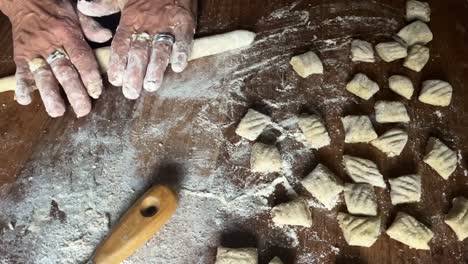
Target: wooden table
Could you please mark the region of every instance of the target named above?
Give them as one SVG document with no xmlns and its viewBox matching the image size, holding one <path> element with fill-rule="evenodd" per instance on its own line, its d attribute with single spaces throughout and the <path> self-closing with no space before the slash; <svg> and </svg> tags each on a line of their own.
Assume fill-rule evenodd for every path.
<svg viewBox="0 0 468 264">
<path fill-rule="evenodd" d="M 423 175 L 423 197 L 419 204 L 391 206 L 388 190 L 378 190 L 379 208 L 387 228 L 399 210 L 410 213 L 432 228 L 435 234 L 430 251 L 412 250 L 383 234 L 371 248 L 351 247 L 347 245 L 334 218 L 337 211 L 346 211 L 343 201 L 332 212 L 322 209 L 313 209 L 313 225 L 311 229 L 297 229 L 299 246 L 291 247 L 273 245 L 278 238 L 278 231 L 271 231 L 271 221 L 267 212 L 238 221 L 232 218 L 232 226 L 219 234 L 220 243 L 226 246 L 257 246 L 260 250 L 260 263 L 267 263 L 276 254 L 288 263 L 468 263 L 468 240 L 457 242 L 453 231 L 443 223 L 443 215 L 449 210 L 452 197 L 468 194 L 467 158 L 468 152 L 468 92 L 464 84 L 468 81 L 468 54 L 466 50 L 468 18 L 468 1 L 431 1 L 432 13 L 430 25 L 435 37 L 430 44 L 432 58 L 420 75 L 403 68 L 400 61 L 390 63 L 354 64 L 349 61 L 349 43 L 354 36 L 376 43 L 390 39 L 391 34 L 404 25 L 404 1 L 377 0 L 373 1 L 321 0 L 297 1 L 227 0 L 223 1 L 201 0 L 197 35 L 202 36 L 241 28 L 259 32 L 257 44 L 242 54 L 223 55 L 222 59 L 209 58 L 195 62 L 181 76 L 169 72 L 165 85 L 158 94 L 146 94 L 137 101 L 124 100 L 119 88 L 109 86 L 100 100 L 94 102 L 94 113 L 77 121 L 70 109 L 63 118 L 50 119 L 45 113 L 37 94 L 30 106 L 21 106 L 13 101 L 13 93 L 0 94 L 0 199 L 19 205 L 37 195 L 26 179 L 41 174 L 41 169 L 62 168 L 64 172 L 50 177 L 50 181 L 70 181 L 70 186 L 86 186 L 99 192 L 100 173 L 89 173 L 89 180 L 96 185 L 80 182 L 83 178 L 73 178 L 77 158 L 87 160 L 92 156 L 99 168 L 100 158 L 119 154 L 132 146 L 136 151 L 131 159 L 138 160 L 130 177 L 140 177 L 140 186 L 117 204 L 111 216 L 114 220 L 149 184 L 162 181 L 158 175 L 197 175 L 208 180 L 217 168 L 224 168 L 226 181 L 246 190 L 274 179 L 277 175 L 260 176 L 250 174 L 248 156 L 234 157 L 236 144 L 247 144 L 233 133 L 237 123 L 250 106 L 271 115 L 275 121 L 282 121 L 304 112 L 318 111 L 324 116 L 334 144 L 319 151 L 299 151 L 305 147 L 289 138 L 277 144 L 283 153 L 295 153 L 288 156 L 292 166 L 290 182 L 299 194 L 310 198 L 297 181 L 305 176 L 319 162 L 329 166 L 343 181 L 350 181 L 341 164 L 342 153 L 357 155 L 375 160 L 386 179 L 410 173 Z M 422 104 L 415 99 L 404 101 L 413 121 L 403 126 L 409 132 L 410 140 L 401 156 L 390 160 L 369 145 L 344 145 L 340 117 L 349 114 L 368 114 L 375 122 L 373 107 L 377 99 L 403 100 L 388 89 L 387 77 L 398 73 L 410 75 L 418 92 L 423 79 L 438 78 L 449 81 L 454 86 L 454 97 L 450 107 L 440 108 Z M 456 172 L 446 182 L 421 161 L 429 135 L 438 136 L 459 152 L 461 160 Z M 288 65 L 289 57 L 310 49 L 317 51 L 323 59 L 326 71 L 324 75 L 300 79 Z M 355 72 L 364 72 L 381 85 L 381 91 L 367 102 L 357 98 L 344 91 L 344 85 Z M 14 74 L 10 26 L 5 17 L 0 17 L 0 44 L 3 48 L 0 57 L 0 76 Z M 29 235 L 19 236 L 13 244 L 5 239 L 5 234 L 0 231 L 0 253 L 11 263 L 36 263 L 10 248 L 29 250 L 26 241 Z M 211 244 L 184 262 L 134 259 L 132 263 L 214 263 L 215 246 Z M 73 213 L 58 207 L 55 196 L 61 196 L 52 189 L 50 218 L 66 223 Z M 283 189 L 279 186 L 269 202 L 270 206 L 288 199 Z M 122 138 L 119 148 L 105 144 L 105 137 Z M 379 134 L 394 126 L 373 123 Z M 92 141 L 76 140 L 76 133 L 96 137 Z M 193 86 L 193 93 L 179 88 L 190 82 Z M 186 171 L 178 164 L 189 160 L 191 169 Z M 1 212 L 8 208 L 0 208 L 0 227 L 7 225 Z M 271 141 L 274 136 L 267 135 L 260 140 Z"/>
</svg>

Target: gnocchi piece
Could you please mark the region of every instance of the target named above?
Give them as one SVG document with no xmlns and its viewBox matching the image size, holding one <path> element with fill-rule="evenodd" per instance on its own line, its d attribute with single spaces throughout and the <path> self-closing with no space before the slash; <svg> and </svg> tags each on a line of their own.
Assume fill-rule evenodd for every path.
<svg viewBox="0 0 468 264">
<path fill-rule="evenodd" d="M 282 162 L 281 155 L 279 151 L 276 146 L 263 144 L 264 143 L 255 143 L 252 149 L 251 157 L 250 161 L 251 165 L 251 171 L 254 172 L 266 173 L 277 172 L 281 171 L 282 166 Z"/>
<path fill-rule="evenodd" d="M 272 259 L 269 263 L 270 264 L 283 264 L 283 263 L 280 258 L 276 257 Z"/>
<path fill-rule="evenodd" d="M 439 80 L 428 80 L 423 82 L 421 91 L 418 100 L 422 102 L 430 105 L 439 106 L 449 106 L 451 102 L 452 98 L 453 89 L 451 85 L 447 82 Z"/>
<path fill-rule="evenodd" d="M 308 227 L 312 227 L 312 219 L 311 212 L 307 203 L 303 199 L 299 198 L 287 203 L 280 204 L 272 208 L 271 213 L 273 222 L 278 226 L 289 225 Z"/>
<path fill-rule="evenodd" d="M 408 25 L 403 28 L 398 32 L 397 37 L 403 41 L 406 46 L 412 46 L 418 44 L 424 45 L 428 43 L 433 40 L 433 35 L 430 29 L 427 24 L 418 20 Z"/>
<path fill-rule="evenodd" d="M 391 190 L 391 201 L 393 205 L 401 204 L 406 203 L 415 203 L 421 201 L 421 177 L 418 175 L 406 175 L 393 179 L 389 179 Z"/>
<path fill-rule="evenodd" d="M 377 199 L 374 190 L 373 186 L 369 184 L 346 184 L 344 188 L 344 195 L 347 208 L 349 213 L 354 215 L 377 216 Z"/>
<path fill-rule="evenodd" d="M 271 122 L 271 118 L 253 109 L 249 109 L 247 113 L 240 122 L 236 130 L 236 134 L 251 141 L 257 140 L 257 138 Z"/>
<path fill-rule="evenodd" d="M 458 162 L 457 153 L 445 145 L 443 142 L 436 138 L 433 137 L 429 139 L 427 147 L 428 152 L 424 158 L 423 161 L 436 171 L 441 177 L 447 180 L 451 174 L 455 171 Z"/>
<path fill-rule="evenodd" d="M 320 59 L 314 52 L 310 51 L 309 52 L 296 56 L 293 57 L 290 61 L 290 63 L 297 74 L 303 78 L 305 78 L 313 74 L 323 74 L 323 65 Z"/>
<path fill-rule="evenodd" d="M 379 87 L 377 83 L 368 78 L 365 74 L 359 73 L 354 76 L 354 77 L 346 86 L 346 90 L 359 97 L 365 100 L 366 100 L 370 99 L 373 95 L 379 91 Z"/>
<path fill-rule="evenodd" d="M 339 194 L 343 191 L 343 186 L 341 182 L 328 168 L 321 164 L 318 164 L 314 170 L 301 181 L 301 182 L 305 189 L 309 192 L 321 203 L 328 209 L 332 209 L 336 204 L 337 199 L 339 198 Z"/>
<path fill-rule="evenodd" d="M 399 122 L 404 123 L 408 123 L 410 120 L 410 118 L 405 107 L 403 103 L 396 101 L 378 101 L 375 105 L 376 121 L 380 123 L 397 123 Z"/>
<path fill-rule="evenodd" d="M 366 143 L 371 141 L 377 138 L 377 135 L 370 120 L 368 116 L 353 116 L 352 115 L 341 118 L 343 125 L 345 133 L 345 143 Z"/>
<path fill-rule="evenodd" d="M 366 41 L 356 39 L 352 41 L 351 46 L 351 60 L 354 62 L 375 62 L 374 54 L 374 50 L 373 49 L 372 44 Z"/>
<path fill-rule="evenodd" d="M 408 139 L 408 134 L 404 131 L 400 129 L 390 129 L 378 138 L 370 142 L 371 144 L 379 150 L 384 153 L 389 157 L 394 157 L 400 155 L 407 143 Z"/>
<path fill-rule="evenodd" d="M 315 115 L 308 116 L 300 117 L 298 123 L 299 127 L 303 133 L 307 141 L 312 148 L 317 149 L 330 145 L 331 140 L 325 126 L 322 121 L 321 118 Z"/>
<path fill-rule="evenodd" d="M 384 181 L 383 176 L 380 172 L 376 164 L 369 160 L 347 155 L 343 155 L 343 161 L 345 168 L 345 170 L 351 178 L 352 178 L 354 182 L 359 183 L 367 183 L 377 187 L 386 188 L 386 185 Z"/>
<path fill-rule="evenodd" d="M 424 250 L 430 250 L 428 243 L 433 237 L 433 232 L 427 227 L 418 221 L 413 217 L 403 212 L 399 212 L 391 226 L 390 226 L 386 232 L 389 236 L 389 237 L 402 243 L 407 245 L 412 248 Z"/>
<path fill-rule="evenodd" d="M 445 223 L 450 226 L 453 231 L 455 232 L 457 237 L 459 241 L 462 241 L 468 237 L 468 200 L 463 197 L 455 197 L 452 202 L 452 207 L 448 214 L 447 214 L 445 219 Z"/>
<path fill-rule="evenodd" d="M 218 247 L 217 252 L 216 260 L 215 264 L 258 264 L 258 254 L 256 248 L 234 248 Z"/>
<path fill-rule="evenodd" d="M 429 48 L 426 47 L 418 44 L 416 44 L 409 49 L 408 55 L 405 60 L 403 66 L 417 72 L 419 72 L 422 70 L 429 60 L 430 56 L 430 52 Z"/>
<path fill-rule="evenodd" d="M 414 91 L 414 87 L 412 82 L 408 77 L 400 75 L 394 75 L 389 78 L 389 87 L 391 90 L 409 100 L 410 100 L 412 96 Z"/>
<path fill-rule="evenodd" d="M 395 41 L 390 41 L 392 42 L 386 42 L 377 44 L 375 48 L 379 56 L 386 62 L 391 62 L 400 59 L 405 58 L 407 55 L 407 48 L 403 46 L 399 43 Z"/>
<path fill-rule="evenodd" d="M 431 9 L 430 8 L 429 3 L 413 0 L 408 0 L 406 4 L 406 20 L 409 21 L 415 20 L 420 20 L 426 22 L 430 22 Z"/>
<path fill-rule="evenodd" d="M 381 219 L 379 216 L 373 217 L 369 217 L 355 216 L 340 212 L 337 216 L 338 223 L 343 232 L 344 237 L 346 241 L 349 245 L 354 246 L 369 247 L 373 245 L 378 238 L 381 233 Z"/>
</svg>

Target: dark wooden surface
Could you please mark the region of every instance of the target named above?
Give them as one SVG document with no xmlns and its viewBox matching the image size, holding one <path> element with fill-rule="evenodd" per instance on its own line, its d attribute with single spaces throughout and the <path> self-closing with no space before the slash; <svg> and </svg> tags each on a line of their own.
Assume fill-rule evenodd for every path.
<svg viewBox="0 0 468 264">
<path fill-rule="evenodd" d="M 379 208 L 387 228 L 398 210 L 403 210 L 414 215 L 435 232 L 430 251 L 412 250 L 383 234 L 371 248 L 347 247 L 332 213 L 319 209 L 313 209 L 313 231 L 319 234 L 319 238 L 309 238 L 309 230 L 299 230 L 299 247 L 287 249 L 266 248 L 272 238 L 266 223 L 268 215 L 261 215 L 239 224 L 243 230 L 241 234 L 227 235 L 226 245 L 240 246 L 255 243 L 262 249 L 261 263 L 265 263 L 275 255 L 279 255 L 288 263 L 295 263 L 297 256 L 309 253 L 313 256 L 323 255 L 319 263 L 468 263 L 468 241 L 457 242 L 454 233 L 443 222 L 443 216 L 450 207 L 450 200 L 457 195 L 468 195 L 468 176 L 463 175 L 467 167 L 468 143 L 468 91 L 465 84 L 468 80 L 468 53 L 466 48 L 468 23 L 468 3 L 464 1 L 431 1 L 433 13 L 430 25 L 435 37 L 431 45 L 431 61 L 420 74 L 401 68 L 401 62 L 368 64 L 351 64 L 348 58 L 348 48 L 327 49 L 320 40 L 337 39 L 337 46 L 357 36 L 375 43 L 389 39 L 391 31 L 404 25 L 404 1 L 383 0 L 379 1 L 333 1 L 227 0 L 223 1 L 203 0 L 200 4 L 198 35 L 202 36 L 242 28 L 258 32 L 261 38 L 286 27 L 291 21 L 284 19 L 264 19 L 277 9 L 293 7 L 291 11 L 309 11 L 309 24 L 292 27 L 297 29 L 277 39 L 273 38 L 256 48 L 261 51 L 242 63 L 248 66 L 279 55 L 278 60 L 270 60 L 265 69 L 244 79 L 242 103 L 232 106 L 233 115 L 227 117 L 219 114 L 216 107 L 207 108 L 212 118 L 231 125 L 222 128 L 222 134 L 232 143 L 240 140 L 234 135 L 235 123 L 246 111 L 250 105 L 271 115 L 275 121 L 306 111 L 316 110 L 325 117 L 334 145 L 298 159 L 292 168 L 297 179 L 304 177 L 319 161 L 328 166 L 345 181 L 351 180 L 344 172 L 340 160 L 343 153 L 358 155 L 376 160 L 386 179 L 409 173 L 420 173 L 423 177 L 423 198 L 419 204 L 390 206 L 388 191 L 378 191 Z M 141 144 L 139 155 L 143 167 L 155 167 L 161 161 L 154 157 L 163 152 L 165 159 L 190 159 L 193 145 L 210 150 L 214 136 L 208 132 L 196 136 L 182 133 L 183 122 L 193 122 L 194 117 L 208 101 L 197 99 L 163 99 L 156 95 L 147 95 L 138 103 L 123 99 L 118 89 L 109 87 L 103 98 L 95 102 L 95 110 L 101 119 L 123 118 L 111 125 L 97 120 L 96 114 L 76 121 L 70 110 L 63 118 L 51 119 L 47 117 L 37 95 L 31 105 L 26 107 L 15 104 L 11 92 L 0 95 L 0 181 L 4 188 L 3 195 L 20 200 L 30 194 L 21 192 L 20 186 L 14 186 L 17 178 L 33 159 L 51 143 L 62 149 L 69 146 L 66 133 L 95 120 L 102 134 L 108 129 L 123 130 L 130 127 L 135 134 L 146 126 L 185 111 L 181 124 L 172 127 L 172 136 L 164 139 L 164 148 L 160 145 L 162 139 L 152 138 L 135 144 Z M 369 114 L 373 119 L 373 104 L 380 99 L 401 99 L 389 91 L 386 82 L 389 75 L 400 73 L 411 75 L 418 93 L 422 79 L 437 78 L 449 81 L 454 86 L 454 98 L 450 107 L 439 108 L 421 104 L 415 99 L 405 102 L 413 121 L 405 127 L 410 136 L 410 142 L 401 156 L 394 159 L 386 159 L 382 154 L 366 145 L 343 145 L 344 137 L 339 118 L 347 114 Z M 421 161 L 427 139 L 431 135 L 438 136 L 463 157 L 455 173 L 446 182 Z M 289 55 L 304 52 L 311 48 L 317 50 L 325 61 L 326 75 L 299 80 L 287 65 Z M 380 84 L 382 91 L 369 101 L 358 100 L 344 91 L 344 85 L 354 72 L 365 72 Z M 10 26 L 6 17 L 0 17 L 0 76 L 14 74 Z M 361 19 L 350 20 L 350 24 L 324 25 L 324 21 L 338 17 L 371 17 L 394 18 L 395 24 L 370 24 Z M 224 148 L 216 148 L 206 158 L 208 164 L 229 165 L 230 159 Z M 252 177 L 247 170 L 240 172 L 233 170 L 225 177 L 248 189 L 246 178 Z M 296 87 L 290 91 L 279 91 L 282 80 Z M 379 134 L 392 126 L 374 123 Z M 286 140 L 279 145 L 282 151 L 293 149 Z M 344 96 L 349 99 L 330 104 L 330 99 Z M 278 109 L 265 104 L 265 100 L 281 104 Z M 346 210 L 342 202 L 333 212 Z M 338 253 L 330 252 L 330 244 L 338 248 Z M 278 194 L 274 203 L 285 199 Z M 139 106 L 139 116 L 132 116 Z M 214 257 L 214 247 L 208 251 Z M 211 168 L 203 168 L 208 175 Z M 295 186 L 301 194 L 308 195 Z M 248 159 L 242 166 L 248 167 Z"/>
</svg>

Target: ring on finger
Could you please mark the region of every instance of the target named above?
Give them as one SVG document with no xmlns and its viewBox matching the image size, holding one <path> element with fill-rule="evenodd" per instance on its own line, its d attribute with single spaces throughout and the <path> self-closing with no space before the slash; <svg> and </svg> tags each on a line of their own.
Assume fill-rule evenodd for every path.
<svg viewBox="0 0 468 264">
<path fill-rule="evenodd" d="M 50 64 L 51 64 L 58 59 L 63 58 L 64 58 L 68 59 L 68 55 L 63 50 L 59 49 L 58 49 L 53 52 L 47 57 L 47 63 Z"/>
<path fill-rule="evenodd" d="M 153 42 L 154 44 L 158 42 L 169 42 L 171 46 L 175 43 L 175 39 L 173 35 L 165 33 L 159 33 L 161 34 L 156 34 L 153 39 Z"/>
</svg>

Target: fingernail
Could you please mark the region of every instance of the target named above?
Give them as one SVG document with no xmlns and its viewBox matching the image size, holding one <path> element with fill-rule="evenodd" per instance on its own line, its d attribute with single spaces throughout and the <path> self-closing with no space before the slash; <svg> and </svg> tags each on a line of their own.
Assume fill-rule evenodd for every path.
<svg viewBox="0 0 468 264">
<path fill-rule="evenodd" d="M 53 109 L 47 110 L 48 113 L 50 117 L 55 118 L 63 116 L 65 112 L 65 108 L 63 107 L 54 107 Z"/>
<path fill-rule="evenodd" d="M 19 103 L 17 104 L 24 105 L 29 105 L 32 101 L 32 100 L 31 96 L 27 95 L 15 95 L 15 100 Z"/>
<path fill-rule="evenodd" d="M 134 100 L 138 98 L 139 97 L 139 93 L 138 93 L 137 89 L 128 87 L 123 87 L 122 91 L 124 95 L 127 99 Z"/>
<path fill-rule="evenodd" d="M 187 55 L 184 53 L 179 53 L 172 59 L 171 66 L 172 70 L 177 73 L 179 73 L 183 71 L 187 66 L 188 62 L 187 61 Z"/>
<path fill-rule="evenodd" d="M 96 81 L 98 82 L 93 82 L 88 84 L 88 92 L 89 96 L 90 96 L 94 99 L 98 99 L 102 93 L 103 89 L 103 86 L 102 81 Z"/>
<path fill-rule="evenodd" d="M 162 82 L 154 80 L 149 80 L 151 81 L 145 81 L 144 84 L 144 89 L 150 92 L 154 92 L 160 88 Z"/>
</svg>

